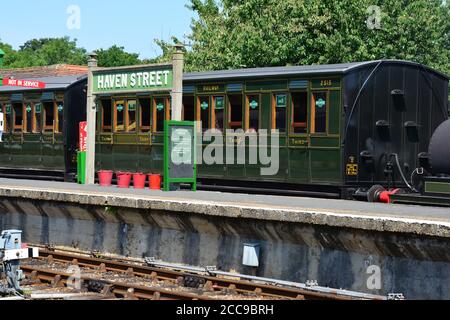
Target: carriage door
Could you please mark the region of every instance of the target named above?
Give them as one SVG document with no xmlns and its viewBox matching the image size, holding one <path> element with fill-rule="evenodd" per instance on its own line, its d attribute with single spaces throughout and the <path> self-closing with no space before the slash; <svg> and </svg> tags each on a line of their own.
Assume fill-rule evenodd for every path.
<svg viewBox="0 0 450 320">
<path fill-rule="evenodd" d="M 316 182 L 337 183 L 341 182 L 341 167 L 340 144 L 339 133 L 341 100 L 340 81 L 337 79 L 321 79 L 319 80 L 313 80 L 310 95 L 310 121 L 309 125 L 310 145 L 310 159 L 311 181 Z"/>
</svg>

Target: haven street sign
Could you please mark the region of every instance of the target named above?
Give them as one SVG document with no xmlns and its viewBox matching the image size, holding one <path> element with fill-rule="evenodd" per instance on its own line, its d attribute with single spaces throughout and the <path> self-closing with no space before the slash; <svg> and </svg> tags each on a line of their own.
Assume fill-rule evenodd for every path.
<svg viewBox="0 0 450 320">
<path fill-rule="evenodd" d="M 2 85 L 5 86 L 23 87 L 27 88 L 44 89 L 46 88 L 46 83 L 38 81 L 30 80 L 24 80 L 14 79 L 4 78 L 1 82 Z"/>
<path fill-rule="evenodd" d="M 137 66 L 128 67 L 108 68 L 103 69 L 98 68 L 93 71 L 93 94 L 112 93 L 160 91 L 170 91 L 173 87 L 173 69 L 172 64 L 161 64 L 159 65 Z"/>
</svg>

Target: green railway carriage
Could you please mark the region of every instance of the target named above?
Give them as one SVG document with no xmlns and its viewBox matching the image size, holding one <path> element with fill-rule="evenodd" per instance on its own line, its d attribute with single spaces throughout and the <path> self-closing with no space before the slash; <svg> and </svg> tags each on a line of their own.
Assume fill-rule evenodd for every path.
<svg viewBox="0 0 450 320">
<path fill-rule="evenodd" d="M 40 178 L 71 181 L 75 179 L 77 166 L 76 157 L 78 138 L 78 123 L 86 118 L 86 90 L 87 80 L 86 75 L 75 75 L 32 77 L 33 80 L 47 83 L 45 89 L 31 89 L 19 87 L 0 86 L 0 110 L 4 115 L 5 128 L 0 146 L 0 177 L 15 177 Z"/>
<path fill-rule="evenodd" d="M 434 70 L 411 62 L 383 60 L 348 64 L 247 69 L 184 74 L 183 120 L 201 121 L 203 130 L 213 128 L 217 130 L 238 129 L 254 132 L 276 129 L 280 131 L 279 154 L 279 170 L 275 175 L 263 176 L 260 172 L 261 165 L 249 164 L 249 154 L 253 146 L 246 143 L 246 164 L 201 164 L 198 170 L 200 183 L 211 188 L 229 189 L 278 191 L 312 195 L 317 194 L 340 197 L 374 185 L 400 186 L 405 184 L 399 172 L 393 171 L 391 155 L 397 155 L 405 175 L 411 174 L 411 170 L 427 160 L 426 154 L 431 134 L 447 117 L 448 77 Z M 170 118 L 170 95 L 162 93 L 143 93 L 137 94 L 98 96 L 96 169 L 111 169 L 115 171 L 148 172 L 163 173 L 163 135 L 164 121 Z M 233 143 L 243 143 L 237 139 Z"/>
<path fill-rule="evenodd" d="M 199 122 L 198 133 L 211 129 L 225 133 L 225 138 L 211 154 L 223 151 L 226 163 L 201 164 L 198 168 L 199 187 L 224 190 L 253 191 L 268 193 L 287 193 L 333 197 L 350 197 L 366 194 L 376 185 L 392 188 L 408 186 L 408 178 L 421 172 L 426 177 L 430 174 L 435 176 L 450 175 L 450 165 L 446 165 L 445 142 L 446 126 L 441 130 L 435 130 L 448 119 L 448 76 L 420 64 L 404 61 L 381 60 L 347 64 L 281 67 L 219 71 L 184 74 L 182 120 Z M 5 114 L 6 128 L 0 148 L 0 176 L 17 177 L 39 177 L 75 180 L 79 122 L 86 120 L 86 68 L 77 75 L 48 77 L 36 79 L 48 83 L 47 89 L 42 90 L 6 87 L 0 87 L 0 109 Z M 96 93 L 97 115 L 96 150 L 96 170 L 106 170 L 151 173 L 163 173 L 164 153 L 164 122 L 171 117 L 171 96 L 166 92 L 144 91 L 120 94 L 104 92 Z M 271 165 L 250 161 L 254 154 L 262 161 L 257 148 L 265 145 L 277 151 L 278 169 L 272 174 L 264 176 L 260 170 Z M 270 139 L 257 144 L 252 138 L 268 135 L 264 130 L 278 130 L 280 134 L 278 147 L 274 146 Z M 245 162 L 237 161 L 237 148 L 243 145 Z M 231 129 L 246 132 L 244 137 L 235 137 L 226 131 Z M 203 141 L 202 152 L 211 152 L 209 141 Z M 228 155 L 227 143 L 236 146 L 235 154 Z M 435 131 L 441 132 L 433 139 Z"/>
</svg>

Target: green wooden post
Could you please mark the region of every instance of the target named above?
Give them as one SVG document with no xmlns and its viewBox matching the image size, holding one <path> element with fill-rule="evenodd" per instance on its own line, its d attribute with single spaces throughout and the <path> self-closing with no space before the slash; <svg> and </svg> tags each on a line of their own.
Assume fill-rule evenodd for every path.
<svg viewBox="0 0 450 320">
<path fill-rule="evenodd" d="M 86 184 L 86 152 L 78 152 L 77 157 L 77 173 L 78 178 L 77 180 L 78 184 Z"/>
</svg>

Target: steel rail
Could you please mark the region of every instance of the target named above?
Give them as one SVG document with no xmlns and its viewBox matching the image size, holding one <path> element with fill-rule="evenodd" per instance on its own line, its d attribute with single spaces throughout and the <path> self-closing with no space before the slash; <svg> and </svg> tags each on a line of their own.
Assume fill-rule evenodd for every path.
<svg viewBox="0 0 450 320">
<path fill-rule="evenodd" d="M 40 249 L 40 258 L 52 259 L 60 262 L 77 264 L 89 268 L 102 268 L 108 271 L 133 274 L 140 277 L 154 277 L 160 280 L 167 280 L 175 282 L 181 277 L 192 276 L 201 279 L 210 284 L 210 288 L 215 291 L 230 289 L 242 294 L 256 294 L 267 297 L 280 298 L 318 300 L 384 300 L 385 298 L 381 296 L 373 296 L 355 297 L 344 295 L 342 291 L 330 289 L 329 292 L 314 291 L 314 289 L 309 290 L 306 288 L 292 288 L 262 283 L 258 283 L 246 280 L 239 280 L 233 279 L 233 275 L 227 274 L 228 277 L 219 277 L 194 273 L 190 273 L 160 268 L 141 265 L 134 263 L 102 258 L 95 258 L 80 254 L 67 253 L 62 250 L 54 251 Z"/>
<path fill-rule="evenodd" d="M 191 293 L 167 290 L 167 289 L 137 285 L 95 278 L 81 275 L 80 281 L 84 282 L 91 281 L 98 281 L 105 285 L 111 286 L 110 293 L 119 298 L 130 297 L 143 300 L 213 300 L 211 297 L 199 295 Z M 37 266 L 23 265 L 21 268 L 27 276 L 41 281 L 42 282 L 51 283 L 55 286 L 62 285 L 67 286 L 68 282 L 74 275 Z"/>
</svg>

